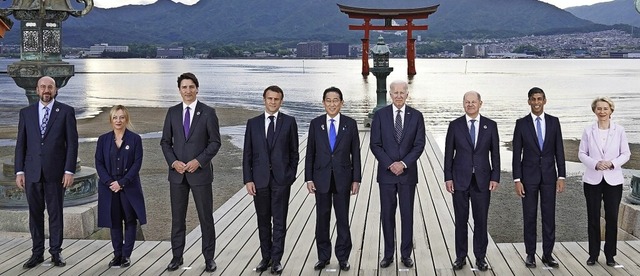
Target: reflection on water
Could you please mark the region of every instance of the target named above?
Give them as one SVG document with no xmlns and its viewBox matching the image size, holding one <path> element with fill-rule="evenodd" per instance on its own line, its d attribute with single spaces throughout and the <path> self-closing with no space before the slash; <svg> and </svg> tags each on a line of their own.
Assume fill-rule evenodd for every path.
<svg viewBox="0 0 640 276">
<path fill-rule="evenodd" d="M 262 93 L 264 88 L 272 84 L 280 85 L 285 91 L 283 111 L 297 117 L 301 132 L 306 132 L 309 120 L 323 112 L 321 103 L 322 91 L 329 86 L 337 86 L 344 92 L 345 102 L 343 113 L 362 120 L 376 104 L 376 81 L 374 75 L 363 79 L 360 73 L 361 65 L 359 60 L 173 60 L 147 59 L 87 59 L 68 61 L 76 66 L 76 74 L 60 92 L 60 100 L 76 107 L 79 118 L 94 115 L 103 107 L 121 103 L 128 106 L 168 107 L 180 101 L 176 80 L 180 73 L 189 71 L 196 74 L 200 81 L 199 98 L 206 103 L 216 106 L 235 106 L 258 110 L 262 109 Z M 515 120 L 529 112 L 526 93 L 534 85 L 546 90 L 548 100 L 546 111 L 560 118 L 565 138 L 580 138 L 582 129 L 596 119 L 589 107 L 592 99 L 598 96 L 610 96 L 617 105 L 613 118 L 626 128 L 631 142 L 640 143 L 640 126 L 634 123 L 640 116 L 635 107 L 640 97 L 640 63 L 636 60 L 502 60 L 418 59 L 416 63 L 418 74 L 410 82 L 410 104 L 425 113 L 426 127 L 437 138 L 444 136 L 448 122 L 462 114 L 462 95 L 469 90 L 480 91 L 484 103 L 480 113 L 497 121 L 502 141 L 510 141 Z M 17 113 L 7 111 L 28 104 L 23 90 L 16 86 L 11 78 L 0 74 L 0 90 L 3 99 L 0 103 L 0 124 L 17 124 Z M 394 59 L 390 63 L 395 69 L 388 78 L 388 83 L 396 79 L 406 79 L 406 60 Z M 0 67 L 5 67 L 16 60 L 0 60 Z"/>
</svg>

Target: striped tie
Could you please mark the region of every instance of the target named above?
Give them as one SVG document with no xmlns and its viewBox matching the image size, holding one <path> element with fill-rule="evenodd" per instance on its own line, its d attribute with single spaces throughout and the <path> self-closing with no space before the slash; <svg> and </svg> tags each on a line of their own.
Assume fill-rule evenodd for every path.
<svg viewBox="0 0 640 276">
<path fill-rule="evenodd" d="M 397 110 L 397 114 L 395 118 L 395 129 L 394 127 L 395 135 L 395 139 L 397 143 L 401 143 L 400 142 L 402 138 L 402 125 L 401 110 Z"/>
<path fill-rule="evenodd" d="M 41 138 L 43 138 L 46 131 L 46 127 L 49 119 L 49 107 L 44 107 L 45 111 L 42 122 L 40 127 L 41 129 Z"/>
</svg>

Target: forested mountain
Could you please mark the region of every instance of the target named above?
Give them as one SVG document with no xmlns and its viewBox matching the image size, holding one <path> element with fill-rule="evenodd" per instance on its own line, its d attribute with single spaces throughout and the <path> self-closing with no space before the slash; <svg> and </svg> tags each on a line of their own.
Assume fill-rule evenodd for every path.
<svg viewBox="0 0 640 276">
<path fill-rule="evenodd" d="M 596 23 L 611 25 L 614 24 L 627 24 L 640 27 L 640 14 L 635 9 L 634 0 L 617 0 L 610 2 L 605 2 L 586 6 L 582 6 L 567 8 L 566 10 L 578 17 L 589 20 Z"/>
</svg>

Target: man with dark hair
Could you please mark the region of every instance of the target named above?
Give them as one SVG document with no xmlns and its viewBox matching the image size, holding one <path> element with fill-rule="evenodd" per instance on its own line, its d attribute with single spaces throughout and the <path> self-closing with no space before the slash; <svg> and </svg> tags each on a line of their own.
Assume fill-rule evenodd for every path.
<svg viewBox="0 0 640 276">
<path fill-rule="evenodd" d="M 546 102 L 546 97 L 544 91 L 536 86 L 528 91 L 528 103 L 531 109 L 530 113 L 516 121 L 513 138 L 513 152 L 512 169 L 515 186 L 516 195 L 522 199 L 523 220 L 524 228 L 524 239 L 526 252 L 525 265 L 531 268 L 536 267 L 535 257 L 537 236 L 536 230 L 538 207 L 538 198 L 540 198 L 540 211 L 542 219 L 543 264 L 552 267 L 558 267 L 559 265 L 552 255 L 555 239 L 555 216 L 556 194 L 564 191 L 564 181 L 566 173 L 563 142 L 560 123 L 558 118 L 544 113 L 544 106 Z"/>
<path fill-rule="evenodd" d="M 190 190 L 191 189 L 198 214 L 202 235 L 202 250 L 205 261 L 205 272 L 212 272 L 216 270 L 217 266 L 214 260 L 215 248 L 215 232 L 213 216 L 213 197 L 212 192 L 213 170 L 212 159 L 218 152 L 221 146 L 221 140 L 218 120 L 215 109 L 197 100 L 197 95 L 199 91 L 199 81 L 193 73 L 184 73 L 178 77 L 178 86 L 182 102 L 168 109 L 164 124 L 162 136 L 160 143 L 169 168 L 168 179 L 170 183 L 170 192 L 172 219 L 171 241 L 173 257 L 166 269 L 172 271 L 177 270 L 183 263 L 183 255 L 185 244 L 186 223 L 185 222 Z"/>
<path fill-rule="evenodd" d="M 328 266 L 331 255 L 330 221 L 332 204 L 335 211 L 337 230 L 337 237 L 335 247 L 335 252 L 341 270 L 346 271 L 350 269 L 349 258 L 352 244 L 349 226 L 349 213 L 350 195 L 358 194 L 361 178 L 360 149 L 359 134 L 356 121 L 349 117 L 340 113 L 343 103 L 343 96 L 341 90 L 335 87 L 330 87 L 323 92 L 323 103 L 326 113 L 310 121 L 305 164 L 305 179 L 309 193 L 316 195 L 316 229 L 315 233 L 318 256 L 318 261 L 314 266 L 314 270 L 320 270 Z"/>
<path fill-rule="evenodd" d="M 245 133 L 243 155 L 243 181 L 248 194 L 254 197 L 254 204 L 256 209 L 262 259 L 256 268 L 257 272 L 263 272 L 271 265 L 271 272 L 275 274 L 282 274 L 283 268 L 280 262 L 283 255 L 286 230 L 287 216 L 290 192 L 290 188 L 295 180 L 299 158 L 298 130 L 296 119 L 279 111 L 283 101 L 284 93 L 280 87 L 274 85 L 266 88 L 263 93 L 263 98 L 265 106 L 265 113 L 248 120 Z M 273 230 L 271 227 L 273 221 Z"/>
<path fill-rule="evenodd" d="M 39 97 L 38 103 L 30 105 L 20 110 L 15 152 L 16 185 L 25 191 L 29 209 L 29 226 L 33 243 L 32 248 L 32 257 L 22 266 L 28 269 L 36 266 L 44 261 L 44 211 L 46 207 L 49 217 L 49 243 L 52 265 L 61 267 L 67 265 L 61 253 L 63 238 L 63 205 L 65 189 L 73 185 L 78 151 L 78 135 L 74 108 L 55 100 L 57 93 L 57 87 L 54 79 L 48 76 L 44 76 L 38 80 L 36 90 Z"/>
</svg>

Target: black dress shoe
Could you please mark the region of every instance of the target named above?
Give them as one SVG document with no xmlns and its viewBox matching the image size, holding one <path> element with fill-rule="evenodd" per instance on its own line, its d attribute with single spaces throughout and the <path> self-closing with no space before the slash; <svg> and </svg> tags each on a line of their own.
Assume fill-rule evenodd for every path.
<svg viewBox="0 0 640 276">
<path fill-rule="evenodd" d="M 54 266 L 63 267 L 67 264 L 66 263 L 65 260 L 61 253 L 55 253 L 57 254 L 52 254 L 51 261 Z"/>
<path fill-rule="evenodd" d="M 382 268 L 386 268 L 390 266 L 393 262 L 393 258 L 383 258 L 380 263 L 380 267 Z"/>
<path fill-rule="evenodd" d="M 217 265 L 213 259 L 209 259 L 211 260 L 205 260 L 205 269 L 204 271 L 209 273 L 213 272 L 217 269 Z"/>
<path fill-rule="evenodd" d="M 596 256 L 590 256 L 586 262 L 587 265 L 589 266 L 593 266 L 597 262 L 597 258 L 599 257 Z"/>
<path fill-rule="evenodd" d="M 459 270 L 463 268 L 466 264 L 466 258 L 457 258 L 453 264 L 453 269 L 455 270 Z"/>
<path fill-rule="evenodd" d="M 271 265 L 271 260 L 269 259 L 263 259 L 258 265 L 255 269 L 258 272 L 263 272 L 267 270 Z"/>
<path fill-rule="evenodd" d="M 39 264 L 44 262 L 44 259 L 42 255 L 36 256 L 37 255 L 32 255 L 28 260 L 28 261 L 24 263 L 23 268 L 28 269 L 32 268 L 38 265 Z"/>
<path fill-rule="evenodd" d="M 167 265 L 167 270 L 170 271 L 174 271 L 178 269 L 183 263 L 183 258 L 181 257 L 173 257 L 168 266 Z"/>
<path fill-rule="evenodd" d="M 339 264 L 341 270 L 344 271 L 349 271 L 350 269 L 350 265 L 348 261 L 340 261 Z"/>
<path fill-rule="evenodd" d="M 414 263 L 412 259 L 409 257 L 403 257 L 402 259 L 401 257 L 401 262 L 402 262 L 404 266 L 409 268 L 413 267 Z"/>
<path fill-rule="evenodd" d="M 329 260 L 320 260 L 314 264 L 314 270 L 320 270 L 325 268 L 330 262 Z"/>
<path fill-rule="evenodd" d="M 541 260 L 545 266 L 552 267 L 554 268 L 559 266 L 558 262 L 550 255 L 548 256 L 543 256 L 541 259 Z"/>
<path fill-rule="evenodd" d="M 132 264 L 131 263 L 130 257 L 122 257 L 120 266 L 121 268 L 128 267 Z"/>
<path fill-rule="evenodd" d="M 273 274 L 281 274 L 283 270 L 283 266 L 281 265 L 279 261 L 274 261 L 272 265 L 271 272 Z"/>
<path fill-rule="evenodd" d="M 488 265 L 485 259 L 480 259 L 475 261 L 477 262 L 475 263 L 478 270 L 479 269 L 481 271 L 487 271 L 488 269 Z"/>
<path fill-rule="evenodd" d="M 613 257 L 606 257 L 606 265 L 612 267 L 613 267 L 617 264 L 614 259 Z"/>
<path fill-rule="evenodd" d="M 529 268 L 535 268 L 536 266 L 536 262 L 535 255 L 533 254 L 528 254 L 525 260 L 525 266 Z"/>
<path fill-rule="evenodd" d="M 122 261 L 122 257 L 120 256 L 114 256 L 112 260 L 108 263 L 109 267 L 120 266 L 121 266 Z"/>
</svg>

